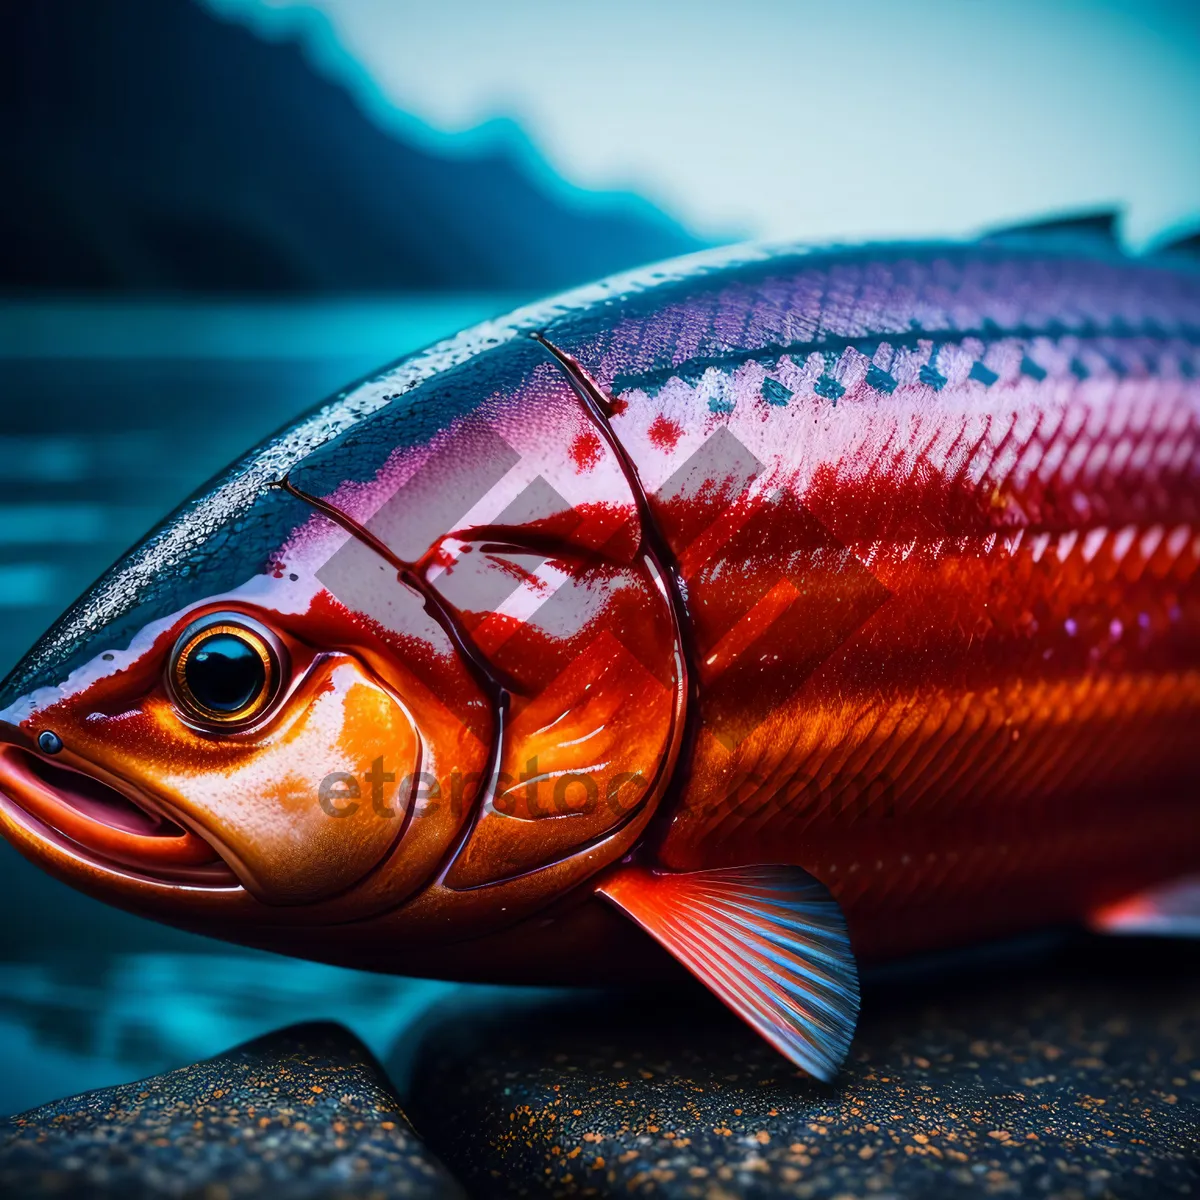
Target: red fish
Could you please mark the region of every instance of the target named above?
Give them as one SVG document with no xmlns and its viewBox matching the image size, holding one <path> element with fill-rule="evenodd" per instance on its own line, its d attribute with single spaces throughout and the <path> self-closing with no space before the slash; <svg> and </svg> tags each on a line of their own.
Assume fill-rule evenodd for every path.
<svg viewBox="0 0 1200 1200">
<path fill-rule="evenodd" d="M 1200 272 L 1185 248 L 1138 259 L 1070 227 L 1013 233 L 975 243 L 727 253 L 616 280 L 460 335 L 349 390 L 248 455 L 135 548 L 62 618 L 9 677 L 0 700 L 0 785 L 6 837 L 58 877 L 137 912 L 245 943 L 376 970 L 514 979 L 612 978 L 652 970 L 663 946 L 798 1065 L 827 1079 L 846 1055 L 857 1012 L 857 962 L 1074 920 L 1116 930 L 1196 931 L 1200 839 Z"/>
</svg>

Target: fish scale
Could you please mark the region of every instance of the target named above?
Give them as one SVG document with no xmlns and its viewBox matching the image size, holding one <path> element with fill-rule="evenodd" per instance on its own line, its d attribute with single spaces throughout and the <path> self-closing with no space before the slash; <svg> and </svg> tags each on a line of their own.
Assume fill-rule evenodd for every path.
<svg viewBox="0 0 1200 1200">
<path fill-rule="evenodd" d="M 1139 555 L 1137 534 L 1151 532 L 1146 523 L 1166 517 L 1189 515 L 1195 496 L 1196 455 L 1195 428 L 1196 399 L 1180 393 L 1180 379 L 1150 380 L 1160 399 L 1148 405 L 1133 376 L 1145 371 L 1125 369 L 1108 384 L 1099 378 L 1090 388 L 1101 402 L 1095 407 L 1061 395 L 1064 385 L 1076 389 L 1081 382 L 1076 375 L 1051 374 L 1045 350 L 1034 363 L 1019 338 L 1007 337 L 999 344 L 985 340 L 977 360 L 1018 362 L 1021 370 L 1015 379 L 1025 379 L 1024 405 L 1036 415 L 1024 422 L 1030 434 L 1022 444 L 1014 435 L 1022 421 L 1021 409 L 1014 404 L 1001 439 L 987 436 L 994 415 L 985 412 L 982 429 L 971 453 L 960 464 L 957 475 L 977 480 L 977 491 L 991 490 L 1004 496 L 1005 507 L 1025 514 L 1046 508 L 1048 497 L 1052 509 L 1042 517 L 1077 524 L 1078 512 L 1063 510 L 1054 518 L 1063 501 L 1055 502 L 1054 493 L 1073 494 L 1090 519 L 1100 513 L 1111 522 L 1133 525 L 1134 537 L 1127 539 L 1122 559 L 1126 578 L 1132 584 L 1152 568 L 1151 555 Z M 1046 777 L 1056 773 L 1058 786 L 1073 776 L 1079 785 L 1087 779 L 1082 762 L 1098 744 L 1095 710 L 1121 692 L 1120 682 L 1111 688 L 1102 680 L 1096 687 L 1065 682 L 1058 685 L 1059 697 L 1042 700 L 1054 710 L 1071 713 L 1069 720 L 1051 720 L 1045 737 L 1039 737 L 1035 728 L 1019 729 L 1026 745 L 1015 752 L 1015 772 L 989 754 L 977 734 L 964 740 L 953 753 L 960 765 L 943 802 L 954 802 L 960 809 L 974 788 L 991 776 L 991 795 L 1003 806 L 1021 802 L 1021 790 L 1031 789 L 1023 806 L 1031 805 L 1039 787 L 1047 788 Z M 721 812 L 706 826 L 685 804 L 666 841 L 663 853 L 674 866 L 698 866 L 731 855 L 745 860 L 760 858 L 785 842 L 794 848 L 802 838 L 809 847 L 795 860 L 814 868 L 822 855 L 820 817 L 808 815 L 802 831 L 788 828 L 791 818 L 786 801 L 778 800 L 787 787 L 771 792 L 776 812 L 757 795 L 747 803 L 754 811 L 754 839 L 761 844 L 748 846 L 744 827 L 735 832 L 731 823 L 740 821 L 739 810 Z M 1130 338 L 1137 326 L 1142 361 L 1168 364 L 1179 355 L 1177 342 L 1168 347 L 1146 335 L 1161 332 L 1154 322 L 1173 332 L 1183 329 L 1187 322 L 1166 315 L 1162 305 L 1151 302 L 1131 288 L 1113 315 L 1093 302 L 1063 303 L 1061 295 L 1056 300 L 1060 324 L 1080 324 L 1073 313 L 1092 324 L 1090 329 L 1075 328 L 1057 356 L 1068 370 L 1073 357 L 1089 349 L 1088 336 L 1095 339 L 1114 332 Z M 652 367 L 637 374 L 613 372 L 609 357 L 616 334 L 595 339 L 597 379 L 612 373 L 616 393 L 626 406 L 613 423 L 617 430 L 641 406 L 650 410 L 665 396 L 679 397 L 700 364 L 735 376 L 743 364 L 766 354 L 773 358 L 797 357 L 795 348 L 777 343 L 740 356 L 729 351 L 716 360 L 710 355 L 698 362 L 695 348 L 689 360 L 672 364 L 672 368 Z M 924 733 L 921 722 L 911 722 L 907 738 L 897 742 L 894 735 L 881 746 L 867 738 L 858 752 L 836 729 L 823 751 L 819 745 L 808 752 L 799 769 L 803 775 L 821 775 L 823 753 L 841 760 L 843 765 L 856 755 L 870 754 L 874 772 L 910 772 L 914 780 L 924 780 L 925 796 L 936 795 L 936 786 L 929 780 L 932 762 L 946 763 L 948 730 L 941 718 L 933 717 L 934 736 Z M 920 440 L 913 429 L 907 438 L 898 426 L 886 433 L 873 460 L 876 467 L 888 456 L 888 445 L 914 446 L 907 474 L 894 488 L 898 504 L 924 466 L 941 473 L 940 478 L 955 478 L 953 454 L 967 438 L 971 421 L 970 408 L 957 429 L 944 411 L 955 373 L 960 387 L 970 372 L 962 370 L 943 376 L 939 369 L 936 387 L 930 387 L 939 399 L 920 414 L 931 427 L 927 440 Z M 1060 565 L 1031 592 L 1013 599 L 1016 610 L 1027 610 L 1031 604 L 1056 601 L 1063 610 L 1090 599 L 1092 588 L 1077 528 L 1048 530 L 1052 543 L 1036 557 L 1052 553 Z M 1172 693 L 1186 720 L 1196 715 L 1197 693 L 1195 676 L 1183 675 L 1174 687 L 1159 677 L 1148 677 L 1140 695 L 1109 716 L 1119 729 L 1122 719 L 1129 720 L 1145 706 L 1153 709 L 1156 698 L 1166 706 Z M 971 548 L 943 537 L 912 542 L 905 557 L 905 572 L 913 574 L 924 551 L 929 551 L 943 569 L 954 566 L 953 551 L 964 554 Z M 1185 552 L 1186 541 L 1195 541 L 1190 527 L 1176 542 L 1174 563 L 1155 581 L 1159 587 L 1169 577 L 1194 590 L 1195 554 Z M 849 537 L 846 541 L 885 583 L 889 579 L 881 561 L 896 543 L 877 539 L 866 545 Z M 1058 382 L 1061 409 L 1049 432 L 1043 432 L 1045 412 L 1032 388 L 1053 386 Z M 1147 759 L 1128 746 L 1099 755 L 1110 779 L 1114 769 Z M 995 397 L 1014 382 L 1012 377 L 998 373 L 993 383 L 974 387 L 967 404 L 979 402 L 979 390 Z M 1126 363 L 1127 342 L 1107 338 L 1105 363 L 1110 372 L 1117 363 Z M 903 653 L 904 627 L 896 617 L 889 626 L 888 655 Z M 1126 471 L 1116 476 L 1109 470 L 1113 445 L 1124 437 L 1127 443 L 1124 461 Z M 1056 323 L 1047 318 L 1032 320 L 1028 312 L 1019 317 L 1026 327 L 1016 332 L 1026 338 Z M 925 368 L 936 361 L 941 369 L 947 351 L 930 340 L 923 354 Z M 937 669 L 926 655 L 916 664 L 927 686 L 936 684 Z M 1029 581 L 1032 553 L 1021 555 L 1018 542 L 1010 555 Z M 985 562 L 995 550 L 997 531 L 977 536 L 985 550 L 979 557 Z M 858 894 L 840 894 L 854 930 L 856 906 L 863 898 Z M 923 701 L 911 694 L 900 701 L 901 710 L 911 718 Z M 1066 845 L 1062 862 L 1042 862 L 1043 870 L 1070 869 L 1070 845 Z M 938 322 L 933 306 L 920 313 L 923 335 Z M 1161 486 L 1164 470 L 1180 473 L 1171 494 L 1164 494 Z M 831 316 L 830 325 L 853 321 L 844 303 Z M 670 401 L 672 414 L 686 426 L 688 422 L 684 406 L 676 399 Z M 1026 524 L 1019 534 L 1036 545 L 1036 525 Z M 821 721 L 811 702 L 802 718 L 810 725 Z M 874 713 L 876 731 L 883 717 L 873 696 L 866 713 Z M 1074 600 L 1060 593 L 1072 578 L 1078 579 Z M 860 945 L 871 938 L 864 930 L 870 920 L 864 916 L 858 923 Z M 755 759 L 756 769 L 775 777 L 780 770 Z M 919 887 L 923 896 L 935 894 L 937 889 L 928 878 Z M 759 457 L 766 457 L 761 442 L 746 441 Z M 1021 463 L 1025 468 L 1025 479 L 1018 485 L 1013 478 Z M 1043 291 L 1052 270 L 1037 271 Z M 862 401 L 864 394 L 850 392 L 842 403 Z M 1014 755 L 1013 747 L 995 746 L 992 753 Z M 1062 745 L 1064 732 L 1078 740 L 1074 747 Z M 820 343 L 819 320 L 808 339 Z M 1174 457 L 1171 464 L 1164 463 L 1159 456 L 1168 449 Z M 841 463 L 862 450 L 856 447 L 839 458 Z M 931 598 L 938 594 L 933 582 L 924 591 Z M 903 341 L 919 345 L 920 339 L 908 334 Z M 969 612 L 974 601 L 967 592 L 966 606 Z M 1001 703 L 999 714 L 1010 713 L 1010 708 Z M 854 348 L 848 345 L 843 352 L 843 361 Z M 1073 416 L 1071 406 L 1078 405 L 1082 411 Z M 844 533 L 833 520 L 828 527 Z M 1143 469 L 1129 473 L 1130 463 Z M 578 354 L 579 349 L 567 343 L 571 353 Z M 901 773 L 898 780 L 903 783 L 909 776 Z M 994 636 L 994 627 L 983 639 Z M 1148 495 L 1154 502 L 1148 511 Z M 1177 415 L 1181 405 L 1185 416 Z M 994 880 L 1002 888 L 1003 879 Z"/>
<path fill-rule="evenodd" d="M 249 944 L 372 969 L 518 981 L 637 978 L 667 970 L 662 947 L 798 1065 L 827 1079 L 847 1051 L 857 1009 L 857 963 L 1075 921 L 1112 931 L 1181 929 L 1200 862 L 1196 729 L 1200 709 L 1200 270 L 1180 251 L 1130 259 L 1104 240 L 1095 221 L 956 244 L 735 251 L 622 277 L 463 333 L 349 389 L 248 455 L 134 549 L 29 652 L 0 695 L 0 826 L 23 852 L 66 880 L 136 910 Z"/>
</svg>

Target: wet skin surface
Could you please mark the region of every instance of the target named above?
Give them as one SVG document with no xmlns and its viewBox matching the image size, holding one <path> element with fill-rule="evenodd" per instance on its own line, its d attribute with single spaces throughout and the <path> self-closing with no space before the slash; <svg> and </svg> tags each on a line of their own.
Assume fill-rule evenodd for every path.
<svg viewBox="0 0 1200 1200">
<path fill-rule="evenodd" d="M 0 824 L 22 851 L 64 879 L 144 913 L 257 946 L 384 971 L 520 980 L 610 979 L 631 962 L 595 920 L 603 895 L 647 929 L 674 921 L 677 956 L 711 981 L 808 969 L 772 947 L 828 940 L 866 961 L 1062 922 L 1087 922 L 1152 885 L 1180 880 L 1200 862 L 1195 724 L 1200 708 L 1200 276 L 1186 264 L 1036 239 L 768 254 L 671 273 L 470 332 L 355 387 L 245 457 L 113 569 L 12 674 L 0 718 Z M 187 702 L 189 631 L 210 620 L 233 637 L 258 629 L 265 687 L 224 724 Z M 853 1023 L 854 963 L 847 951 L 835 972 L 822 1078 L 840 1062 Z M 695 899 L 746 871 L 777 872 L 769 890 L 744 881 L 729 905 Z M 760 1021 L 764 1034 L 817 1018 L 812 1003 Z M 794 904 L 812 877 L 830 917 Z M 716 964 L 695 947 L 722 938 Z M 734 872 L 687 883 L 686 871 Z"/>
<path fill-rule="evenodd" d="M 113 570 L 26 659 L 6 684 L 1 821 L 22 851 L 72 883 L 140 911 L 260 946 L 373 968 L 442 970 L 441 947 L 516 932 L 503 949 L 515 975 L 550 964 L 604 978 L 614 959 L 582 943 L 568 963 L 536 930 L 632 849 L 673 871 L 785 862 L 820 880 L 841 906 L 862 957 L 888 956 L 1076 919 L 1194 870 L 1200 850 L 1193 727 L 1200 709 L 1200 543 L 1198 537 L 1200 275 L 1181 260 L 1124 258 L 1112 245 L 1022 240 L 759 254 L 713 268 L 674 268 L 469 333 L 356 387 L 248 455 Z M 227 610 L 272 628 L 293 666 L 272 706 L 228 739 L 183 718 L 162 684 L 173 644 L 191 620 Z M 316 803 L 326 779 L 362 781 L 378 770 L 391 790 L 330 815 Z M 101 802 L 35 762 L 47 729 L 64 745 L 52 766 L 94 776 L 115 795 Z M 169 838 L 111 832 L 130 804 L 163 814 Z"/>
</svg>

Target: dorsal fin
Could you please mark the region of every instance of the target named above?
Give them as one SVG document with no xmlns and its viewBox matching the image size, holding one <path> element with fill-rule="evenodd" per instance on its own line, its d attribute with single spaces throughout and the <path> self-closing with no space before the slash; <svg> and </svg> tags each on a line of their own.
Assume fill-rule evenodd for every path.
<svg viewBox="0 0 1200 1200">
<path fill-rule="evenodd" d="M 798 867 L 769 865 L 675 873 L 624 864 L 598 882 L 597 891 L 630 916 L 788 1059 L 821 1080 L 831 1079 L 846 1056 L 857 1018 L 859 1001 L 857 970 L 841 911 L 824 886 Z"/>
<path fill-rule="evenodd" d="M 1014 237 L 1047 237 L 1081 239 L 1115 248 L 1120 246 L 1119 235 L 1120 211 L 1113 209 L 1061 215 L 991 230 L 985 236 L 984 241 Z"/>
<path fill-rule="evenodd" d="M 1156 254 L 1183 255 L 1200 258 L 1200 227 L 1194 227 L 1187 232 L 1173 237 L 1168 241 L 1159 245 L 1155 249 Z"/>
</svg>

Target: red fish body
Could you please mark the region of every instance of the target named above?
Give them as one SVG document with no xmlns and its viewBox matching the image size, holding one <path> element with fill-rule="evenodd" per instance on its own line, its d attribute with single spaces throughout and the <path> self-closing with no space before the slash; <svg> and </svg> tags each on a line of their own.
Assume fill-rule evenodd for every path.
<svg viewBox="0 0 1200 1200">
<path fill-rule="evenodd" d="M 5 685 L 0 773 L 5 831 L 22 850 L 72 882 L 141 911 L 252 943 L 390 970 L 604 975 L 640 949 L 623 910 L 793 1059 L 827 1075 L 845 1051 L 856 1005 L 852 954 L 882 957 L 1070 920 L 1136 927 L 1136 912 L 1163 913 L 1153 896 L 1200 871 L 1200 271 L 1182 255 L 1133 260 L 1067 230 L 958 245 L 748 254 L 617 281 L 461 336 L 358 386 L 249 456 L 120 562 L 40 643 Z"/>
</svg>

